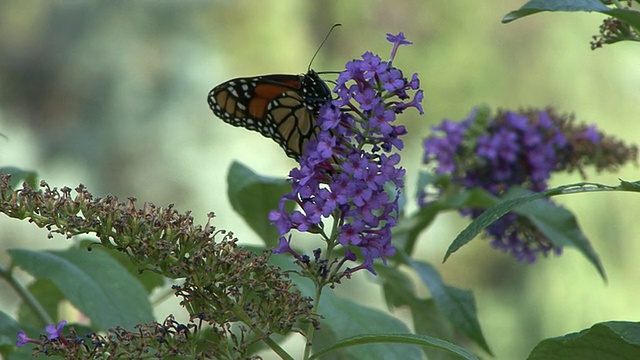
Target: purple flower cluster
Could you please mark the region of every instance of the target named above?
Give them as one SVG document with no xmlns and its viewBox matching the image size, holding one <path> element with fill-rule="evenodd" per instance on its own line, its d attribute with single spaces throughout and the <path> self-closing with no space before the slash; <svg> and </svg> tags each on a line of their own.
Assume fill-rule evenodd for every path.
<svg viewBox="0 0 640 360">
<path fill-rule="evenodd" d="M 398 212 L 398 196 L 403 184 L 404 169 L 399 167 L 400 155 L 390 153 L 393 148 L 401 150 L 404 144 L 398 137 L 406 133 L 405 126 L 393 125 L 396 115 L 411 107 L 416 108 L 422 114 L 423 91 L 419 90 L 419 80 L 416 73 L 408 81 L 399 69 L 392 67 L 392 61 L 399 46 L 410 44 L 401 34 L 386 36 L 393 46 L 391 59 L 387 62 L 369 52 L 363 54 L 362 59 L 350 61 L 339 76 L 334 91 L 339 97 L 323 106 L 318 117 L 319 135 L 309 142 L 300 161 L 300 166 L 290 172 L 292 191 L 283 197 L 277 210 L 270 213 L 269 218 L 278 228 L 281 235 L 287 234 L 292 228 L 302 232 L 323 233 L 323 219 L 333 217 L 332 232 L 324 235 L 330 249 L 339 244 L 347 248 L 346 254 L 339 267 L 347 260 L 354 261 L 359 258 L 352 250 L 358 249 L 364 262 L 348 272 L 366 269 L 375 274 L 373 260 L 393 255 L 395 250 L 391 243 L 391 228 L 395 225 Z M 283 236 L 275 253 L 289 252 L 301 260 L 301 256 L 291 249 L 288 241 Z M 285 209 L 285 203 L 294 201 L 300 208 L 289 214 Z M 408 94 L 408 90 L 418 90 L 412 99 Z"/>
<path fill-rule="evenodd" d="M 584 128 L 580 134 L 567 134 L 548 111 L 529 112 L 525 113 L 505 112 L 494 118 L 489 118 L 487 113 L 474 111 L 468 118 L 458 123 L 446 120 L 433 128 L 435 133 L 424 140 L 424 163 L 437 163 L 435 172 L 442 175 L 450 175 L 454 184 L 467 188 L 480 187 L 495 195 L 499 196 L 510 187 L 517 185 L 535 191 L 544 191 L 547 187 L 547 182 L 552 172 L 565 169 L 572 155 L 573 147 L 572 141 L 587 141 L 596 145 L 600 140 L 600 136 L 595 127 Z M 511 253 L 518 261 L 535 262 L 538 254 L 546 255 L 553 251 L 558 252 L 562 249 L 556 248 L 523 218 L 515 214 L 508 214 L 485 229 L 487 233 L 493 239 L 492 246 Z M 462 209 L 461 213 L 475 218 L 482 213 L 485 209 Z M 419 200 L 423 206 L 429 202 L 435 194 L 423 193 Z"/>
</svg>

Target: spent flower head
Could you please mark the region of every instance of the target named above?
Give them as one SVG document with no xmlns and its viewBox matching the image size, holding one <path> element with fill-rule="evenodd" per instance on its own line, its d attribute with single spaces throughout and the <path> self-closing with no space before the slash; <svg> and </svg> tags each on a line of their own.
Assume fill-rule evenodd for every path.
<svg viewBox="0 0 640 360">
<path fill-rule="evenodd" d="M 386 61 L 370 52 L 363 53 L 362 58 L 348 62 L 345 69 L 338 77 L 334 91 L 338 98 L 322 106 L 318 118 L 319 132 L 316 139 L 309 141 L 298 167 L 289 172 L 293 190 L 281 199 L 279 209 L 271 212 L 269 217 L 283 236 L 293 229 L 303 232 L 320 233 L 327 243 L 327 258 L 335 246 L 340 245 L 348 250 L 341 259 L 330 263 L 323 262 L 318 266 L 334 268 L 323 268 L 322 274 L 333 274 L 339 280 L 338 269 L 347 261 L 361 260 L 360 266 L 343 271 L 342 276 L 364 268 L 374 274 L 373 261 L 379 258 L 384 261 L 396 251 L 391 244 L 391 228 L 395 225 L 398 212 L 398 199 L 405 170 L 399 167 L 400 155 L 391 151 L 403 149 L 403 143 L 399 136 L 406 134 L 405 126 L 395 124 L 396 116 L 411 106 L 423 114 L 421 103 L 423 96 L 416 73 L 409 80 L 392 63 L 399 46 L 410 44 L 401 33 L 397 35 L 388 35 L 387 39 L 394 44 L 390 60 Z M 290 241 L 282 238 L 275 252 L 280 253 L 285 252 L 293 254 L 299 261 L 309 259 L 300 255 L 291 248 Z M 299 209 L 289 213 L 284 207 L 287 202 L 295 202 Z M 330 217 L 334 218 L 330 232 L 326 234 L 324 221 Z M 407 93 L 412 90 L 417 90 L 412 97 Z"/>
<path fill-rule="evenodd" d="M 514 112 L 510 111 L 500 113 L 494 117 L 490 116 L 487 109 L 473 111 L 468 118 L 458 122 L 446 120 L 433 128 L 434 134 L 424 140 L 424 162 L 433 166 L 436 173 L 450 178 L 452 186 L 460 188 L 481 188 L 496 196 L 502 196 L 511 186 L 518 186 L 534 191 L 542 191 L 548 188 L 548 180 L 553 172 L 564 171 L 578 171 L 585 177 L 584 166 L 593 165 L 598 172 L 606 169 L 614 170 L 623 163 L 637 160 L 637 148 L 628 146 L 621 142 L 600 132 L 592 125 L 576 124 L 572 116 L 559 116 L 551 109 Z M 547 255 L 552 252 L 560 253 L 561 249 L 556 247 L 527 220 L 517 214 L 508 214 L 488 227 L 486 232 L 492 240 L 492 246 L 510 253 L 519 260 L 534 263 L 538 255 Z M 442 186 L 434 192 L 422 192 L 419 202 L 423 206 L 452 190 Z M 485 209 L 475 208 L 471 209 L 461 209 L 461 213 L 476 218 Z"/>
<path fill-rule="evenodd" d="M 312 312 L 311 300 L 296 290 L 285 272 L 268 263 L 269 253 L 257 254 L 239 247 L 233 233 L 212 226 L 210 222 L 215 216 L 211 213 L 205 226 L 196 225 L 189 213 L 180 213 L 171 206 L 161 208 L 149 203 L 138 209 L 133 197 L 121 203 L 115 196 L 95 197 L 81 184 L 74 191 L 69 188 L 52 188 L 42 180 L 40 189 L 33 189 L 25 183 L 21 189 L 14 189 L 9 175 L 0 174 L 0 212 L 10 217 L 29 220 L 33 224 L 47 229 L 51 238 L 55 232 L 68 236 L 91 233 L 96 234 L 103 247 L 124 252 L 140 269 L 153 271 L 173 279 L 184 279 L 173 287 L 176 296 L 182 298 L 182 305 L 189 311 L 192 318 L 208 323 L 219 340 L 215 350 L 224 352 L 226 346 L 245 349 L 257 338 L 270 334 L 291 332 L 299 323 L 317 324 L 317 314 Z M 30 342 L 47 345 L 42 348 L 51 351 L 51 344 L 67 348 L 74 336 L 62 337 L 66 321 L 46 326 L 46 336 L 41 336 L 38 342 L 28 338 L 24 332 L 19 333 L 16 344 L 20 346 Z M 247 326 L 243 336 L 236 338 L 238 327 Z M 268 302 L 254 300 L 258 298 L 270 298 Z M 237 343 L 228 342 L 232 337 Z"/>
<path fill-rule="evenodd" d="M 83 336 L 79 336 L 73 326 L 69 327 L 67 338 L 61 338 L 61 331 L 66 322 L 60 322 L 58 326 L 48 325 L 45 330 L 48 335 L 40 334 L 41 341 L 28 338 L 22 331 L 18 333 L 17 347 L 24 346 L 27 342 L 34 343 L 33 356 L 43 355 L 69 359 L 121 359 L 164 358 L 175 357 L 201 359 L 224 358 L 228 351 L 223 344 L 230 341 L 224 337 L 221 331 L 214 332 L 206 337 L 206 341 L 212 346 L 204 347 L 200 346 L 203 342 L 204 329 L 192 320 L 185 324 L 177 322 L 171 314 L 161 323 L 155 322 L 136 325 L 132 331 L 119 326 L 100 333 L 90 332 Z M 234 355 L 247 357 L 246 347 L 235 341 Z M 246 329 L 239 329 L 239 333 L 246 333 Z"/>
</svg>

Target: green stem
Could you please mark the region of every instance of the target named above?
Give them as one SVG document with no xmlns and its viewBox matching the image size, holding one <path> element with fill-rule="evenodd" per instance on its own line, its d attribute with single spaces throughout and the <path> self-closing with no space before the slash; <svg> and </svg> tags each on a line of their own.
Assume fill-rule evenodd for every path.
<svg viewBox="0 0 640 360">
<path fill-rule="evenodd" d="M 259 336 L 263 336 L 264 332 L 258 328 L 251 326 L 252 322 L 250 318 L 246 313 L 240 306 L 236 304 L 232 309 L 233 314 L 240 320 L 249 326 L 255 334 Z M 283 359 L 288 360 L 295 360 L 287 352 L 274 341 L 271 338 L 267 337 L 261 341 L 263 341 L 277 354 Z"/>
<path fill-rule="evenodd" d="M 0 277 L 4 278 L 9 284 L 23 300 L 26 305 L 32 310 L 35 315 L 43 325 L 53 324 L 54 322 L 38 300 L 33 295 L 30 291 L 13 276 L 12 265 L 8 268 L 0 264 Z"/>
<path fill-rule="evenodd" d="M 307 337 L 306 342 L 304 355 L 303 359 L 308 359 L 312 348 L 313 337 L 315 329 L 314 324 L 310 322 L 307 329 L 306 336 Z M 316 284 L 316 289 L 314 299 L 314 306 L 312 310 L 312 314 L 316 314 L 319 306 L 321 295 L 322 289 L 322 285 Z"/>
</svg>

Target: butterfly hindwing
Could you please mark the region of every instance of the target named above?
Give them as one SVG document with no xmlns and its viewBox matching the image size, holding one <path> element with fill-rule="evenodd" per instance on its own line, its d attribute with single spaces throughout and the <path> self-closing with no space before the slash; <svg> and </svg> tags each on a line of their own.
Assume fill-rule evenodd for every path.
<svg viewBox="0 0 640 360">
<path fill-rule="evenodd" d="M 288 156 L 295 159 L 299 158 L 307 141 L 316 134 L 316 117 L 321 106 L 331 99 L 330 91 L 326 85 L 313 70 L 304 75 L 268 75 L 253 77 L 233 79 L 219 85 L 210 91 L 208 98 L 208 102 L 213 112 L 224 121 L 234 126 L 242 127 L 259 132 L 264 136 L 273 139 L 284 149 Z"/>
</svg>

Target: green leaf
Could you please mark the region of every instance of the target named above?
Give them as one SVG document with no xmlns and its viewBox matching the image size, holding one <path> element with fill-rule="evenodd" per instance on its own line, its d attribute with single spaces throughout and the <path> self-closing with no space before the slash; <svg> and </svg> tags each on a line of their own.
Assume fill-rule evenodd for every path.
<svg viewBox="0 0 640 360">
<path fill-rule="evenodd" d="M 15 188 L 21 185 L 22 182 L 26 182 L 32 188 L 36 189 L 38 186 L 37 172 L 29 170 L 25 170 L 15 167 L 0 167 L 0 174 L 10 174 L 11 178 L 10 183 L 12 188 Z"/>
<path fill-rule="evenodd" d="M 73 305 L 90 318 L 95 329 L 104 330 L 119 325 L 132 330 L 134 325 L 152 321 L 153 313 L 144 288 L 137 279 L 132 276 L 119 263 L 109 256 L 101 252 L 89 252 L 85 250 L 71 249 L 64 251 L 34 251 L 13 248 L 9 252 L 16 264 L 38 279 L 49 279 L 55 283 L 60 290 Z"/>
<path fill-rule="evenodd" d="M 329 288 L 324 288 L 319 306 L 318 313 L 322 315 L 321 324 L 321 330 L 314 333 L 313 344 L 314 351 L 332 346 L 342 339 L 367 333 L 381 333 L 386 332 L 410 334 L 409 328 L 400 320 L 385 312 L 361 305 L 353 301 L 336 296 Z M 380 359 L 418 359 L 422 357 L 421 349 L 415 346 L 399 345 L 377 345 L 373 344 L 366 347 L 346 348 L 332 352 L 328 359 L 369 359 L 373 360 Z M 304 296 L 315 297 L 315 288 L 309 280 L 298 276 L 291 276 L 292 280 Z M 271 256 L 270 262 L 285 269 L 292 269 L 291 257 L 277 256 Z"/>
<path fill-rule="evenodd" d="M 499 202 L 497 198 L 482 189 L 477 188 L 469 190 L 456 189 L 456 192 L 443 196 L 436 200 L 428 203 L 416 212 L 408 216 L 404 216 L 399 219 L 397 226 L 393 228 L 393 242 L 395 247 L 402 250 L 407 254 L 412 255 L 419 235 L 429 226 L 440 212 L 456 209 L 471 207 L 489 207 Z M 421 172 L 419 176 L 418 187 L 421 189 L 431 184 L 439 184 L 439 186 L 448 187 L 450 180 L 449 176 L 438 175 L 428 172 Z"/>
<path fill-rule="evenodd" d="M 607 12 L 611 10 L 599 0 L 532 0 L 523 5 L 519 10 L 509 12 L 502 20 L 503 23 L 507 23 L 526 16 L 545 11 L 553 11 L 576 12 L 580 11 L 585 12 Z"/>
<path fill-rule="evenodd" d="M 620 9 L 616 8 L 611 10 L 605 14 L 626 22 L 632 26 L 635 30 L 640 32 L 640 12 L 635 10 L 627 9 Z"/>
<path fill-rule="evenodd" d="M 448 341 L 454 341 L 459 340 L 459 336 L 454 336 L 454 332 L 452 324 L 445 317 L 435 303 L 436 302 L 432 299 L 423 299 L 413 302 L 408 305 L 411 310 L 415 333 L 434 337 Z M 453 354 L 436 350 L 428 347 L 425 352 L 429 360 L 450 360 L 457 357 Z"/>
<path fill-rule="evenodd" d="M 513 199 L 505 200 L 488 209 L 475 219 L 457 236 L 449 247 L 446 253 L 443 261 L 446 261 L 450 255 L 471 241 L 487 227 L 510 211 L 529 202 L 543 198 L 547 196 L 546 192 L 541 192 L 525 197 Z"/>
<path fill-rule="evenodd" d="M 13 360 L 24 360 L 33 359 L 32 351 L 32 347 L 28 345 L 20 348 L 16 348 L 17 333 L 22 330 L 31 338 L 37 338 L 39 334 L 44 332 L 44 326 L 34 327 L 17 322 L 7 314 L 1 311 L 0 312 L 0 359 Z"/>
<path fill-rule="evenodd" d="M 332 347 L 347 338 L 363 334 L 380 333 L 404 333 L 409 335 L 410 329 L 401 321 L 385 312 L 359 304 L 348 299 L 340 298 L 327 289 L 323 292 L 320 303 L 319 312 L 323 317 L 321 324 L 322 330 L 316 333 L 313 343 L 315 349 Z M 420 347 L 403 345 L 373 344 L 366 347 L 350 348 L 344 349 L 344 353 L 355 359 L 388 359 L 392 358 L 405 359 L 416 359 L 422 357 Z"/>
<path fill-rule="evenodd" d="M 454 287 L 444 284 L 436 269 L 427 263 L 419 261 L 408 260 L 408 264 L 414 268 L 424 283 L 431 293 L 437 307 L 456 329 L 458 329 L 490 354 L 492 353 L 483 335 L 477 315 L 475 301 L 472 292 Z"/>
<path fill-rule="evenodd" d="M 58 314 L 58 307 L 61 301 L 64 300 L 64 296 L 53 282 L 47 279 L 37 279 L 26 288 L 37 299 L 42 307 L 51 319 L 59 319 Z M 20 304 L 18 312 L 18 319 L 22 325 L 31 325 L 37 327 L 41 325 L 41 320 L 33 313 L 32 309 L 24 302 Z"/>
<path fill-rule="evenodd" d="M 584 12 L 598 12 L 618 19 L 626 22 L 638 31 L 640 31 L 640 12 L 631 9 L 611 8 L 607 7 L 600 0 L 532 0 L 523 5 L 519 10 L 509 12 L 502 20 L 504 24 L 530 15 L 545 11 Z"/>
<path fill-rule="evenodd" d="M 289 183 L 282 179 L 260 176 L 238 162 L 234 162 L 231 166 L 227 177 L 228 189 L 228 197 L 233 208 L 263 240 L 267 246 L 271 248 L 276 247 L 280 236 L 276 227 L 271 225 L 268 219 L 268 215 L 271 210 L 277 209 L 281 197 L 286 193 L 291 190 Z M 292 211 L 292 205 L 287 209 Z"/>
<path fill-rule="evenodd" d="M 640 181 L 631 182 L 620 179 L 620 188 L 625 191 L 640 192 Z"/>
<path fill-rule="evenodd" d="M 16 337 L 17 333 L 21 330 L 21 326 L 11 317 L 7 314 L 0 310 L 0 346 L 10 345 L 14 345 L 17 339 Z"/>
<path fill-rule="evenodd" d="M 408 275 L 406 271 L 401 271 L 397 268 L 379 265 L 375 268 L 382 283 L 382 289 L 388 306 L 409 308 L 411 312 L 415 333 L 433 337 L 448 341 L 454 341 L 452 326 L 448 319 L 445 318 L 442 313 L 437 307 L 433 299 L 421 299 L 417 297 L 413 281 Z M 458 357 L 457 355 L 432 348 L 422 348 L 426 354 L 428 359 L 441 360 L 450 360 Z"/>
<path fill-rule="evenodd" d="M 423 207 L 417 212 L 399 219 L 397 226 L 393 228 L 393 240 L 394 246 L 401 249 L 408 254 L 412 254 L 416 245 L 418 236 L 431 224 L 440 211 L 451 209 L 450 207 L 440 202 L 432 202 Z"/>
<path fill-rule="evenodd" d="M 598 359 L 617 360 L 635 360 L 640 359 L 640 323 L 636 322 L 613 321 L 596 324 L 580 332 L 544 340 L 537 345 L 530 354 L 528 360 L 556 359 L 577 360 L 594 360 Z"/>
<path fill-rule="evenodd" d="M 80 248 L 85 249 L 92 249 L 89 251 L 99 251 L 104 253 L 104 254 L 113 258 L 117 261 L 135 278 L 143 285 L 149 295 L 154 289 L 165 285 L 165 277 L 157 273 L 150 271 L 140 271 L 140 267 L 136 266 L 131 260 L 131 258 L 124 253 L 117 251 L 104 248 L 100 243 L 92 241 L 84 241 L 80 244 Z"/>
<path fill-rule="evenodd" d="M 318 311 L 323 317 L 320 331 L 315 332 L 313 340 L 314 350 L 325 352 L 330 347 L 342 340 L 366 334 L 372 336 L 386 336 L 386 333 L 393 333 L 393 337 L 406 334 L 411 337 L 409 328 L 401 321 L 386 312 L 364 306 L 347 299 L 337 297 L 328 287 L 323 291 Z M 422 355 L 418 347 L 403 345 L 380 345 L 372 344 L 365 347 L 341 347 L 331 352 L 327 359 L 421 359 Z M 429 343 L 431 338 L 426 337 L 414 345 L 428 346 L 433 349 L 439 349 L 439 346 L 445 344 L 451 347 L 443 350 L 456 353 L 463 352 L 467 358 L 476 359 L 473 355 L 455 345 L 436 339 L 437 343 Z M 304 296 L 314 297 L 314 288 L 310 281 L 293 275 L 292 280 Z M 271 256 L 270 263 L 286 270 L 294 269 L 291 257 L 281 256 Z M 407 340 L 396 340 L 392 339 L 389 341 L 403 344 L 407 344 Z M 370 333 L 380 333 L 374 335 Z"/>
<path fill-rule="evenodd" d="M 606 279 L 605 271 L 597 254 L 586 237 L 582 232 L 576 219 L 572 213 L 566 209 L 548 201 L 536 201 L 525 204 L 514 210 L 514 212 L 525 217 L 531 221 L 535 226 L 554 246 L 561 247 L 572 247 L 576 248 L 592 263 L 603 278 Z M 513 194 L 523 194 L 526 192 L 520 191 L 514 191 Z"/>
<path fill-rule="evenodd" d="M 396 267 L 391 267 L 383 265 L 374 265 L 375 269 L 382 284 L 382 289 L 386 302 L 389 307 L 399 307 L 407 305 L 414 301 L 417 301 L 414 284 L 412 280 L 406 272 L 402 271 Z"/>
<path fill-rule="evenodd" d="M 453 353 L 464 359 L 477 360 L 477 357 L 463 348 L 451 343 L 438 339 L 422 335 L 408 334 L 397 334 L 389 333 L 387 334 L 366 334 L 355 336 L 339 341 L 335 344 L 311 356 L 309 359 L 314 359 L 341 348 L 351 347 L 359 345 L 387 343 L 385 344 L 409 344 L 435 348 Z M 366 347 L 358 348 L 358 354 L 361 354 L 360 359 L 415 359 L 405 357 L 401 354 L 395 353 L 388 357 L 378 354 L 377 358 L 364 355 L 362 350 L 370 349 L 371 345 Z M 384 347 L 390 347 L 393 345 L 388 345 Z"/>
<path fill-rule="evenodd" d="M 550 240 L 553 245 L 560 247 L 568 246 L 577 248 L 596 268 L 600 275 L 606 279 L 606 275 L 599 258 L 582 232 L 574 216 L 569 211 L 550 202 L 542 201 L 535 201 L 549 196 L 561 194 L 563 190 L 571 186 L 567 185 L 537 193 L 533 193 L 518 187 L 511 188 L 504 196 L 505 200 L 488 209 L 475 219 L 455 238 L 445 254 L 444 261 L 453 253 L 472 240 L 485 228 L 507 213 L 512 211 L 528 219 Z"/>
</svg>

